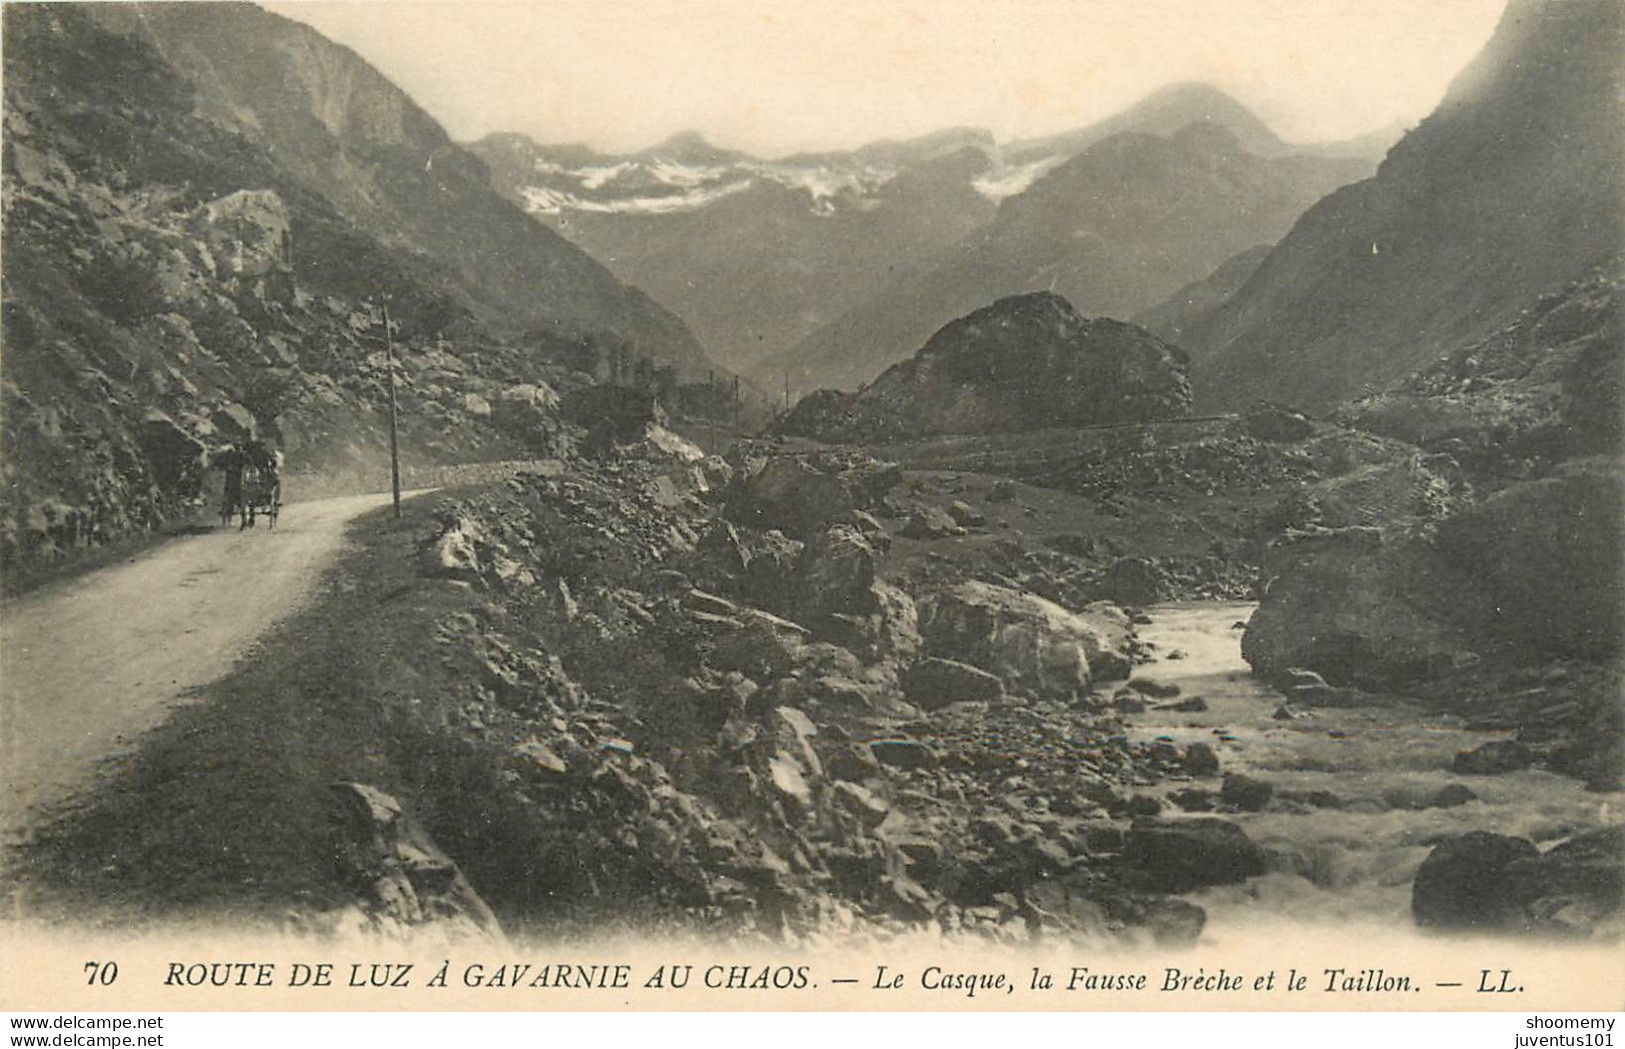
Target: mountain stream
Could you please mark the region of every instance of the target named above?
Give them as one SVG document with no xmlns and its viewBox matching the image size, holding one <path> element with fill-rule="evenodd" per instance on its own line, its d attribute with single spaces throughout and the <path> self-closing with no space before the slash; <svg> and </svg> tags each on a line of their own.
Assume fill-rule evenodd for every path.
<svg viewBox="0 0 1625 1049">
<path fill-rule="evenodd" d="M 1140 635 L 1155 646 L 1157 661 L 1136 670 L 1135 677 L 1179 685 L 1175 699 L 1148 701 L 1150 709 L 1128 717 L 1131 738 L 1142 743 L 1165 737 L 1182 746 L 1203 740 L 1214 747 L 1223 770 L 1267 781 L 1275 787 L 1275 798 L 1260 812 L 1227 814 L 1270 855 L 1270 872 L 1240 885 L 1209 888 L 1191 897 L 1209 912 L 1208 936 L 1223 938 L 1228 931 L 1256 926 L 1262 914 L 1290 926 L 1375 926 L 1391 932 L 1411 928 L 1410 895 L 1415 873 L 1437 839 L 1478 829 L 1528 837 L 1542 847 L 1617 818 L 1617 799 L 1586 791 L 1579 781 L 1538 769 L 1488 776 L 1452 774 L 1455 753 L 1510 734 L 1465 730 L 1461 718 L 1425 707 L 1412 698 L 1382 697 L 1370 705 L 1342 708 L 1299 707 L 1295 717 L 1276 719 L 1284 696 L 1252 675 L 1240 651 L 1241 629 L 1254 607 L 1245 603 L 1204 602 L 1153 607 Z M 1477 797 L 1450 808 L 1429 804 L 1449 784 L 1461 784 Z M 1219 778 L 1162 783 L 1162 795 L 1193 788 L 1219 791 Z M 1167 706 L 1199 695 L 1206 702 L 1206 711 L 1177 712 Z M 1179 808 L 1170 802 L 1166 814 L 1178 819 Z M 1302 799 L 1316 793 L 1320 807 Z"/>
</svg>

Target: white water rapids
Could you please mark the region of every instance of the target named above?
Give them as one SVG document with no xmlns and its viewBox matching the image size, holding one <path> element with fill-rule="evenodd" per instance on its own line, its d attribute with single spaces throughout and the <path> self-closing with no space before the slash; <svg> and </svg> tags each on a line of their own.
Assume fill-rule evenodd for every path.
<svg viewBox="0 0 1625 1049">
<path fill-rule="evenodd" d="M 1284 698 L 1252 675 L 1240 653 L 1241 623 L 1252 614 L 1251 604 L 1208 602 L 1155 607 L 1140 634 L 1156 646 L 1158 658 L 1133 676 L 1178 684 L 1182 693 L 1173 700 L 1150 700 L 1151 709 L 1128 718 L 1131 736 L 1139 742 L 1165 736 L 1182 745 L 1204 740 L 1214 746 L 1223 769 L 1270 781 L 1278 797 L 1324 790 L 1343 800 L 1340 809 L 1276 802 L 1263 812 L 1228 815 L 1270 854 L 1271 872 L 1241 885 L 1210 888 L 1190 897 L 1209 912 L 1209 938 L 1256 927 L 1262 917 L 1298 927 L 1357 926 L 1409 930 L 1411 883 L 1433 840 L 1478 829 L 1527 837 L 1543 847 L 1617 818 L 1618 801 L 1607 794 L 1588 793 L 1577 780 L 1538 770 L 1490 776 L 1458 776 L 1449 770 L 1455 753 L 1509 734 L 1465 731 L 1460 720 L 1405 699 L 1356 708 L 1302 708 L 1303 718 L 1275 720 Z M 1478 798 L 1454 808 L 1415 808 L 1451 782 L 1467 786 Z M 1207 702 L 1206 712 L 1184 713 L 1154 708 L 1198 695 Z M 1218 791 L 1219 779 L 1162 783 L 1162 794 L 1193 787 Z"/>
</svg>

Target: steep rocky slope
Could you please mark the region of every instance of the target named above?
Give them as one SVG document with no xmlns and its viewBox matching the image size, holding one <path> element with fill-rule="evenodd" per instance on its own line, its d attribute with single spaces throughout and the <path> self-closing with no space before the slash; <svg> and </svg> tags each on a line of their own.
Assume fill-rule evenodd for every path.
<svg viewBox="0 0 1625 1049">
<path fill-rule="evenodd" d="M 1518 0 L 1510 4 L 1488 46 L 1457 79 L 1438 109 L 1394 148 L 1373 178 L 1336 192 L 1309 210 L 1233 298 L 1192 329 L 1187 340 L 1200 404 L 1231 407 L 1261 395 L 1315 410 L 1387 386 L 1448 350 L 1486 336 L 1516 318 L 1535 298 L 1582 276 L 1620 251 L 1625 241 L 1625 178 L 1618 160 L 1625 143 L 1619 54 L 1625 46 L 1625 11 L 1609 0 Z"/>
<path fill-rule="evenodd" d="M 1619 349 L 1625 344 L 1624 280 L 1617 262 L 1581 281 L 1539 298 L 1516 321 L 1484 340 L 1460 347 L 1386 390 L 1343 406 L 1335 416 L 1345 423 L 1412 443 L 1427 451 L 1447 453 L 1489 488 L 1543 474 L 1565 459 L 1611 452 L 1620 448 L 1625 364 Z"/>
<path fill-rule="evenodd" d="M 236 18 L 269 19 L 253 9 L 190 5 L 151 12 L 23 5 L 5 11 L 5 350 L 0 373 L 6 445 L 0 563 L 8 569 L 159 524 L 189 511 L 203 484 L 210 450 L 258 431 L 286 450 L 289 470 L 386 475 L 384 337 L 378 305 L 387 301 L 396 326 L 404 452 L 409 464 L 507 458 L 556 452 L 560 433 L 554 385 L 585 384 L 612 348 L 630 359 L 629 336 L 576 327 L 593 305 L 543 324 L 552 287 L 566 306 L 581 273 L 616 296 L 625 290 L 568 244 L 554 244 L 563 282 L 552 285 L 532 266 L 536 295 L 519 296 L 538 328 L 520 340 L 507 337 L 452 248 L 416 233 L 425 216 L 384 222 L 390 201 L 419 211 L 422 171 L 381 147 L 363 164 L 321 123 L 299 84 L 263 67 L 267 55 L 344 58 L 316 38 L 233 65 L 234 84 L 267 75 L 265 126 L 286 122 L 307 132 L 303 153 L 295 135 L 256 128 L 249 108 L 218 120 L 223 97 L 187 78 L 155 48 L 156 34 L 110 32 L 100 23 L 151 15 L 154 24 L 179 34 L 193 19 L 229 38 Z M 409 103 L 352 58 L 342 67 L 369 88 L 347 96 L 365 113 L 412 129 L 420 146 L 439 133 Z M 546 247 L 551 236 L 485 190 L 518 238 Z M 312 172 L 324 141 L 334 170 L 361 170 L 349 181 Z M 453 197 L 479 182 L 470 168 L 444 189 Z M 459 221 L 442 203 L 438 221 L 448 230 Z M 340 106 L 328 118 L 362 119 Z M 372 140 L 358 131 L 355 150 Z"/>
<path fill-rule="evenodd" d="M 998 434 L 1054 427 L 1154 421 L 1188 414 L 1190 398 L 1183 353 L 1134 326 L 1107 319 L 1086 320 L 1061 296 L 1043 292 L 1002 299 L 942 328 L 913 356 L 891 368 L 855 395 L 823 390 L 803 399 L 778 427 L 782 432 L 829 441 L 875 441 L 943 434 Z"/>
<path fill-rule="evenodd" d="M 1199 122 L 1168 137 L 1126 132 L 1103 140 L 1041 177 L 1023 193 L 1003 201 L 992 222 L 934 260 L 878 288 L 865 302 L 774 359 L 773 368 L 789 372 L 796 389 L 818 386 L 853 389 L 917 347 L 938 327 L 993 299 L 1025 291 L 1051 289 L 1087 315 L 1127 317 L 1159 304 L 1183 285 L 1204 278 L 1236 252 L 1280 237 L 1313 201 L 1369 170 L 1359 161 L 1252 154 L 1224 126 Z"/>
<path fill-rule="evenodd" d="M 307 27 L 245 3 L 102 5 L 93 14 L 104 25 L 150 43 L 169 65 L 195 85 L 198 109 L 261 147 L 277 167 L 326 200 L 347 219 L 391 247 L 432 257 L 449 272 L 453 293 L 487 323 L 517 332 L 539 327 L 614 331 L 636 344 L 641 353 L 678 364 L 689 377 L 702 376 L 709 362 L 682 323 L 636 289 L 622 284 L 579 249 L 524 217 L 489 186 L 489 172 L 397 87 L 352 52 Z"/>
<path fill-rule="evenodd" d="M 1179 289 L 1162 303 L 1133 316 L 1133 322 L 1164 339 L 1179 345 L 1196 323 L 1235 294 L 1253 274 L 1272 249 L 1272 245 L 1265 244 L 1246 249 L 1222 263 L 1208 275 Z"/>
</svg>

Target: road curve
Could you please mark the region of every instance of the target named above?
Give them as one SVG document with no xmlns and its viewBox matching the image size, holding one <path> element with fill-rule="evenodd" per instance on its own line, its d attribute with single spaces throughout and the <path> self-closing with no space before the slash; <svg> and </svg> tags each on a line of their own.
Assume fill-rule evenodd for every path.
<svg viewBox="0 0 1625 1049">
<path fill-rule="evenodd" d="M 7 604 L 0 615 L 0 842 L 12 843 L 28 832 L 31 810 L 56 808 L 93 783 L 100 761 L 124 753 L 143 732 L 156 725 L 193 690 L 224 675 L 259 635 L 302 604 L 343 546 L 345 525 L 360 513 L 388 502 L 388 495 L 364 495 L 287 505 L 276 532 L 229 529 L 174 540 L 139 558 Z"/>
</svg>

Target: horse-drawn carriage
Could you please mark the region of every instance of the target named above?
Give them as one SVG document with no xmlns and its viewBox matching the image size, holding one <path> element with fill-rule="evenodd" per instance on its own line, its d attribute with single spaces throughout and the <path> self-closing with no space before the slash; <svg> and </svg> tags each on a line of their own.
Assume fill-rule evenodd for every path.
<svg viewBox="0 0 1625 1049">
<path fill-rule="evenodd" d="M 258 518 L 264 515 L 270 529 L 275 530 L 280 512 L 281 493 L 278 455 L 257 442 L 246 447 L 237 446 L 217 456 L 215 464 L 225 473 L 224 495 L 220 512 L 221 526 L 227 526 L 235 515 L 239 520 L 239 530 L 255 527 Z"/>
<path fill-rule="evenodd" d="M 244 471 L 241 493 L 236 510 L 240 518 L 240 528 L 255 528 L 258 516 L 262 515 L 267 519 L 269 529 L 275 530 L 280 510 L 280 480 L 275 471 L 266 471 L 250 467 Z M 222 524 L 228 524 L 231 513 L 228 509 L 223 515 Z"/>
</svg>

